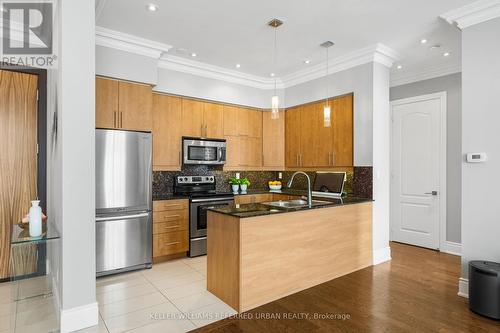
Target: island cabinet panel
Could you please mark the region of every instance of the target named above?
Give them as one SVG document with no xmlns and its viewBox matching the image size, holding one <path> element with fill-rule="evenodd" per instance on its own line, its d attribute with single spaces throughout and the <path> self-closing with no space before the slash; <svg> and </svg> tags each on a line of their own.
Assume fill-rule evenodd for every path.
<svg viewBox="0 0 500 333">
<path fill-rule="evenodd" d="M 157 171 L 181 170 L 181 139 L 182 99 L 177 97 L 157 94 L 153 94 L 153 169 Z"/>
<path fill-rule="evenodd" d="M 240 195 L 236 195 L 234 199 L 235 204 L 241 204 L 258 203 L 275 201 L 274 196 L 272 193 L 264 193 L 262 194 L 258 194 Z"/>
<path fill-rule="evenodd" d="M 181 199 L 177 200 L 165 200 L 153 202 L 153 261 L 157 262 L 171 258 L 169 256 L 185 253 L 189 248 L 189 239 L 188 222 L 189 216 L 187 199 Z"/>
<path fill-rule="evenodd" d="M 271 119 L 271 112 L 262 112 L 263 121 L 262 119 L 263 129 L 262 128 L 263 135 L 263 159 L 262 163 L 264 168 L 268 169 L 283 170 L 285 166 L 285 112 L 280 110 L 278 119 Z"/>
<path fill-rule="evenodd" d="M 275 300 L 372 265 L 372 202 L 313 209 L 294 212 L 242 218 L 210 211 L 208 217 L 208 269 L 207 274 L 208 290 L 239 312 L 244 312 Z"/>
</svg>

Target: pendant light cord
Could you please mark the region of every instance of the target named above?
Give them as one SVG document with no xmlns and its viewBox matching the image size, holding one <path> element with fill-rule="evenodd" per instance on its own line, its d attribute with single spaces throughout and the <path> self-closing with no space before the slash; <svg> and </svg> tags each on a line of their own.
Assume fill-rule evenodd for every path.
<svg viewBox="0 0 500 333">
<path fill-rule="evenodd" d="M 274 65 L 274 73 L 275 77 L 274 82 L 274 94 L 276 97 L 277 93 L 277 81 L 276 77 L 277 61 L 277 27 L 274 27 L 275 31 L 274 32 L 274 61 L 273 59 Z"/>
<path fill-rule="evenodd" d="M 326 51 L 326 89 L 327 93 L 326 100 L 326 106 L 329 106 L 329 86 L 328 82 L 329 68 L 329 49 L 327 46 Z"/>
</svg>

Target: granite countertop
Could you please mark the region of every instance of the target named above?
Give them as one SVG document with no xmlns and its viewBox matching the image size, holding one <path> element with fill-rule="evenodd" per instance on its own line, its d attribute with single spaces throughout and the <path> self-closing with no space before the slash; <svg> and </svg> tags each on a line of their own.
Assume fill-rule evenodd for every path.
<svg viewBox="0 0 500 333">
<path fill-rule="evenodd" d="M 153 201 L 168 200 L 185 199 L 189 199 L 189 197 L 187 196 L 171 193 L 167 193 L 165 194 L 153 196 Z"/>
<path fill-rule="evenodd" d="M 241 218 L 245 218 L 294 212 L 315 209 L 327 208 L 370 202 L 374 201 L 372 199 L 349 196 L 341 198 L 333 198 L 313 197 L 313 200 L 318 200 L 325 201 L 325 204 L 316 205 L 310 208 L 307 206 L 290 208 L 269 206 L 261 203 L 235 205 L 215 207 L 208 210 L 210 210 L 219 213 Z M 283 194 L 291 194 L 287 191 L 284 191 Z"/>
</svg>

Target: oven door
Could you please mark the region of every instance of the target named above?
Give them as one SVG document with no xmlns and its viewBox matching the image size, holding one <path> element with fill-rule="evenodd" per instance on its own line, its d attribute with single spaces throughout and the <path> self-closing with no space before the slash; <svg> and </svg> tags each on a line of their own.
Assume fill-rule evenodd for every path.
<svg viewBox="0 0 500 333">
<path fill-rule="evenodd" d="M 183 164 L 196 164 L 219 165 L 224 165 L 226 158 L 226 144 L 225 140 L 215 141 L 204 140 L 196 139 L 191 139 L 185 138 L 183 141 Z"/>
<path fill-rule="evenodd" d="M 212 208 L 216 206 L 221 206 L 230 205 L 234 204 L 234 198 L 230 197 L 226 197 L 224 198 L 216 198 L 192 199 L 190 205 L 190 238 L 206 237 L 207 233 L 207 211 Z"/>
</svg>

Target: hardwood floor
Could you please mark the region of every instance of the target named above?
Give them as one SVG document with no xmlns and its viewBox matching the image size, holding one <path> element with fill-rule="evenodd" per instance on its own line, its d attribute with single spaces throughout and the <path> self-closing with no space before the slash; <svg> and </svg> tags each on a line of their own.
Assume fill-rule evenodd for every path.
<svg viewBox="0 0 500 333">
<path fill-rule="evenodd" d="M 467 300 L 457 295 L 457 287 L 460 270 L 460 257 L 416 247 L 391 242 L 392 261 L 364 269 L 278 300 L 244 313 L 247 319 L 229 318 L 198 329 L 192 332 L 288 332 L 447 332 L 500 332 L 500 322 L 484 318 L 469 311 Z M 313 319 L 315 313 L 322 315 L 336 315 L 343 318 Z M 282 317 L 279 319 L 262 319 L 263 315 Z M 285 319 L 284 315 L 296 318 Z M 298 316 L 309 316 L 299 320 Z"/>
</svg>

